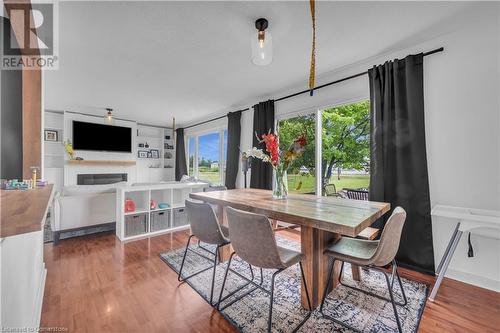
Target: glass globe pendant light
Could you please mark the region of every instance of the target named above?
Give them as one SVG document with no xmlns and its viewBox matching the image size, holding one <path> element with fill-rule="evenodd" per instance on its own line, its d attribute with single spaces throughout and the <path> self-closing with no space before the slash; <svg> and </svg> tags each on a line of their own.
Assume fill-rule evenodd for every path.
<svg viewBox="0 0 500 333">
<path fill-rule="evenodd" d="M 260 18 L 255 21 L 255 26 L 257 30 L 257 33 L 252 35 L 251 40 L 252 56 L 252 60 L 255 65 L 263 66 L 267 65 L 271 63 L 273 58 L 272 37 L 270 33 L 265 31 L 268 27 L 268 21 L 264 18 Z"/>
</svg>

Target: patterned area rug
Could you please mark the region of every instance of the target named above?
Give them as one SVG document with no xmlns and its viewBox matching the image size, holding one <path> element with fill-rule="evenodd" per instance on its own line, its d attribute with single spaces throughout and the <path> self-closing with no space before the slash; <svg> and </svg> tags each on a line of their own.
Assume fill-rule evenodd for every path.
<svg viewBox="0 0 500 333">
<path fill-rule="evenodd" d="M 325 308 L 326 313 L 364 332 L 398 332 L 392 307 L 390 303 L 340 285 L 329 294 Z M 279 274 L 276 279 L 273 312 L 273 332 L 290 332 L 308 313 L 300 306 L 300 272 L 298 264 Z M 222 311 L 222 314 L 241 332 L 266 332 L 269 304 L 269 296 L 262 291 L 257 290 Z M 428 286 L 418 282 L 402 279 L 408 302 L 405 307 L 398 307 L 398 312 L 404 332 L 416 332 L 427 298 Z M 344 283 L 353 285 L 389 297 L 384 276 L 379 272 L 361 269 L 361 281 L 357 282 L 352 279 L 350 267 L 346 263 L 343 278 Z M 351 331 L 322 317 L 317 308 L 298 332 L 349 332 Z M 186 282 L 208 302 L 210 293 L 212 270 L 207 270 Z M 206 259 L 188 251 L 182 275 L 187 276 L 204 268 L 210 267 L 212 263 Z M 160 254 L 162 260 L 176 272 L 180 269 L 184 248 Z M 227 263 L 217 265 L 214 293 L 214 303 L 218 300 L 223 277 Z M 245 284 L 245 280 L 230 272 L 225 287 L 224 295 Z M 244 276 L 250 277 L 249 265 L 236 257 L 230 267 Z M 301 244 L 277 236 L 278 243 L 282 246 L 298 250 Z M 273 270 L 264 270 L 264 287 L 269 290 Z M 207 256 L 207 253 L 196 245 L 191 245 L 192 249 Z M 260 271 L 254 267 L 255 282 L 260 282 Z M 396 299 L 401 300 L 399 288 L 395 282 Z M 235 294 L 240 295 L 252 288 L 250 286 Z M 222 302 L 222 306 L 234 299 L 231 297 Z"/>
</svg>

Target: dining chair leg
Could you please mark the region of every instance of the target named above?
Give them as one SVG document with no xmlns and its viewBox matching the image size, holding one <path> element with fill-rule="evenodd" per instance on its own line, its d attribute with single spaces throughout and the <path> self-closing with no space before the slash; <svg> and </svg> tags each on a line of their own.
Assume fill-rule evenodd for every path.
<svg viewBox="0 0 500 333">
<path fill-rule="evenodd" d="M 219 246 L 216 247 L 214 262 L 212 280 L 211 284 L 210 301 L 210 305 L 212 305 L 213 295 L 214 288 L 215 278 L 217 263 L 218 254 L 219 250 Z"/>
<path fill-rule="evenodd" d="M 306 294 L 308 306 L 308 310 L 313 310 L 311 304 L 310 298 L 306 281 L 303 269 L 302 262 L 299 262 L 299 265 L 301 273 L 301 277 L 304 284 L 304 289 Z"/>
<path fill-rule="evenodd" d="M 335 259 L 331 259 L 329 263 L 329 266 L 327 278 L 327 283 L 324 290 L 323 296 L 320 307 L 320 313 L 324 316 L 323 310 L 325 302 L 328 292 L 331 283 L 334 265 Z"/>
<path fill-rule="evenodd" d="M 189 248 L 190 242 L 191 240 L 194 235 L 190 235 L 187 242 L 185 250 L 182 261 L 180 269 L 178 275 L 178 280 L 179 282 L 182 281 L 182 272 L 186 257 Z"/>
<path fill-rule="evenodd" d="M 403 300 L 403 304 L 395 303 L 401 306 L 406 306 L 407 304 L 407 299 L 402 283 L 398 270 L 397 264 L 395 260 L 393 260 L 393 266 L 395 270 L 397 279 L 399 284 Z"/>
<path fill-rule="evenodd" d="M 402 333 L 401 322 L 400 324 L 399 316 L 397 310 L 396 302 L 395 302 L 393 293 L 390 281 L 387 273 L 385 272 L 383 272 L 385 277 L 390 296 L 391 302 L 395 316 L 398 329 L 399 332 Z"/>
<path fill-rule="evenodd" d="M 269 333 L 271 332 L 272 324 L 272 315 L 273 307 L 274 295 L 274 291 L 275 277 L 284 270 L 281 269 L 273 273 L 271 281 L 270 298 L 269 314 L 268 321 L 268 328 L 267 332 Z"/>
<path fill-rule="evenodd" d="M 226 269 L 223 280 L 220 292 L 218 304 L 217 302 L 217 309 L 220 310 L 220 305 L 224 289 L 226 281 L 230 267 L 232 260 L 232 259 L 235 254 L 235 252 L 232 252 L 230 256 Z"/>
</svg>

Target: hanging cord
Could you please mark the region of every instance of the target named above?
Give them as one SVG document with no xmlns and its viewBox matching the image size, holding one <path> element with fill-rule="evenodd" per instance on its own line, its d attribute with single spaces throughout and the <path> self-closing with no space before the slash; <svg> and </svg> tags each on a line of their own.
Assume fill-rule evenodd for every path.
<svg viewBox="0 0 500 333">
<path fill-rule="evenodd" d="M 310 69 L 309 82 L 310 96 L 313 96 L 314 89 L 315 83 L 315 68 L 316 36 L 316 28 L 315 7 L 315 0 L 310 0 L 310 6 L 312 22 L 312 28 L 313 32 L 312 39 L 312 49 L 311 56 Z"/>
<path fill-rule="evenodd" d="M 468 248 L 469 246 L 468 252 L 468 256 L 469 258 L 474 256 L 474 253 L 471 241 L 471 234 L 469 231 L 468 238 Z"/>
</svg>

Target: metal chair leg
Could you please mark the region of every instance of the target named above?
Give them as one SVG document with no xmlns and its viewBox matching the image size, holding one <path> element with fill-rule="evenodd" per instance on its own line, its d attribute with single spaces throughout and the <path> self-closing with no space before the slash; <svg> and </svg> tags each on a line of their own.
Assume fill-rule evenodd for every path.
<svg viewBox="0 0 500 333">
<path fill-rule="evenodd" d="M 269 315 L 268 320 L 268 333 L 272 332 L 271 331 L 272 325 L 272 315 L 274 296 L 274 290 L 275 278 L 279 273 L 283 271 L 283 269 L 281 269 L 273 273 L 271 282 L 270 299 Z"/>
<path fill-rule="evenodd" d="M 224 289 L 228 274 L 232 260 L 232 259 L 235 254 L 235 252 L 231 253 L 226 269 L 223 280 L 220 292 L 218 304 L 217 302 L 217 309 L 220 310 L 220 305 Z"/>
<path fill-rule="evenodd" d="M 216 247 L 214 262 L 212 280 L 211 285 L 210 300 L 210 304 L 212 305 L 214 286 L 215 278 L 217 263 L 218 254 L 219 250 L 219 246 Z"/>
<path fill-rule="evenodd" d="M 308 310 L 313 310 L 312 308 L 309 294 L 306 279 L 305 281 L 305 277 L 303 269 L 302 262 L 299 262 L 299 265 L 301 273 L 302 280 L 304 284 L 304 287 L 307 299 L 308 306 Z"/>
<path fill-rule="evenodd" d="M 181 282 L 182 280 L 181 276 L 186 257 L 190 243 L 191 240 L 194 235 L 190 235 L 187 242 L 185 251 L 183 257 L 180 269 L 178 275 L 178 281 Z"/>
<path fill-rule="evenodd" d="M 320 313 L 324 316 L 323 310 L 325 302 L 328 292 L 331 283 L 334 265 L 335 259 L 331 260 L 330 259 L 329 266 L 327 278 L 327 282 L 326 286 L 324 290 L 323 296 L 320 307 Z"/>
<path fill-rule="evenodd" d="M 396 304 L 394 300 L 393 292 L 392 289 L 389 278 L 386 272 L 383 272 L 386 280 L 392 305 L 396 320 L 399 332 L 402 333 L 401 323 L 400 322 Z"/>
</svg>

